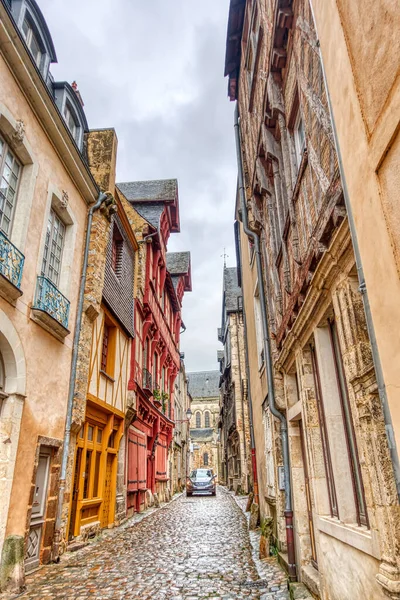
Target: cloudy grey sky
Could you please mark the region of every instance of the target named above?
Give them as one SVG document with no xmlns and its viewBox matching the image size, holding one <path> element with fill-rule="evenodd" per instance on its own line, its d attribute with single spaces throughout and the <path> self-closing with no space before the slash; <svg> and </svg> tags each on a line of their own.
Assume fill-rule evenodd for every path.
<svg viewBox="0 0 400 600">
<path fill-rule="evenodd" d="M 234 266 L 233 220 L 236 171 L 233 125 L 233 105 L 227 98 L 227 80 L 223 78 L 226 30 L 229 0 L 81 0 L 38 0 L 52 35 L 59 63 L 51 68 L 56 80 L 76 81 L 85 103 L 85 110 L 90 128 L 115 127 L 119 141 L 117 181 L 151 179 L 178 178 L 180 199 L 181 233 L 170 236 L 169 250 L 191 250 L 193 290 L 184 297 L 183 318 L 187 328 L 181 339 L 187 370 L 217 369 L 216 352 L 219 346 L 215 333 L 221 319 L 222 255 L 225 246 L 229 257 L 226 264 Z"/>
</svg>

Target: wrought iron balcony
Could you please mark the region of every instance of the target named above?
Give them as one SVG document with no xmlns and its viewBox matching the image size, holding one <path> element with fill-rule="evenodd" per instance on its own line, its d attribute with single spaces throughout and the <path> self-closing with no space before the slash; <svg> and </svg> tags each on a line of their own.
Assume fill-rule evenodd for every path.
<svg viewBox="0 0 400 600">
<path fill-rule="evenodd" d="M 0 282 L 0 293 L 8 299 L 15 300 L 22 294 L 20 288 L 24 263 L 24 255 L 14 246 L 3 232 L 0 232 L 0 273 L 5 279 Z"/>
<path fill-rule="evenodd" d="M 42 276 L 38 276 L 34 305 L 32 307 L 32 312 L 35 320 L 56 337 L 63 340 L 69 332 L 68 326 L 70 303 L 68 299 L 60 292 L 49 278 Z"/>
<path fill-rule="evenodd" d="M 148 391 L 152 394 L 153 392 L 152 377 L 150 372 L 145 368 L 143 368 L 142 375 L 142 384 L 143 389 Z"/>
</svg>

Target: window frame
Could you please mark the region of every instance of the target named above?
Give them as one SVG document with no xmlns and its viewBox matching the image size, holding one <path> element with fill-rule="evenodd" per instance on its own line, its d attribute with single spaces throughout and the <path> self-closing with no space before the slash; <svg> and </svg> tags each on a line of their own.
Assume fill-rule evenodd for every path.
<svg viewBox="0 0 400 600">
<path fill-rule="evenodd" d="M 329 504 L 331 516 L 339 519 L 339 511 L 335 485 L 335 481 L 331 457 L 330 447 L 324 408 L 320 377 L 317 356 L 314 345 L 312 343 L 310 347 L 312 362 L 312 367 L 314 379 L 315 394 L 317 406 L 319 425 L 323 453 Z"/>
<path fill-rule="evenodd" d="M 328 321 L 330 338 L 338 390 L 342 412 L 343 422 L 351 474 L 358 526 L 366 526 L 369 530 L 369 522 L 363 480 L 359 459 L 357 442 L 355 432 L 351 408 L 348 394 L 347 383 L 343 362 L 339 338 L 335 320 L 331 319 Z"/>
<path fill-rule="evenodd" d="M 305 125 L 303 116 L 301 111 L 300 104 L 298 104 L 297 114 L 296 115 L 293 126 L 293 135 L 296 154 L 297 169 L 300 169 L 300 167 L 306 147 L 306 142 Z M 302 135 L 298 134 L 301 129 Z"/>
<path fill-rule="evenodd" d="M 114 379 L 116 358 L 116 352 L 117 328 L 114 322 L 113 322 L 105 311 L 103 321 L 103 329 L 101 339 L 100 356 L 99 361 L 100 373 L 112 379 Z M 106 353 L 105 370 L 104 367 L 103 354 L 105 333 L 107 330 L 107 349 Z"/>
<path fill-rule="evenodd" d="M 264 366 L 265 362 L 264 351 L 264 343 L 262 325 L 261 306 L 259 286 L 257 281 L 255 288 L 253 299 L 254 299 L 254 306 L 255 328 L 257 348 L 258 364 L 258 368 L 260 372 Z"/>
<path fill-rule="evenodd" d="M 74 109 L 68 97 L 66 96 L 62 113 L 63 114 L 63 118 L 66 124 L 68 129 L 73 137 L 76 143 L 79 145 L 81 134 L 81 125 Z M 71 128 L 68 120 L 67 119 L 66 111 L 68 111 L 69 115 L 72 120 L 74 124 L 74 132 Z"/>
<path fill-rule="evenodd" d="M 63 220 L 59 215 L 53 206 L 51 206 L 47 219 L 41 267 L 41 276 L 46 277 L 59 290 L 60 283 L 64 251 L 67 228 L 67 226 Z M 61 224 L 63 233 L 62 238 L 62 244 L 59 256 L 57 259 L 59 264 L 59 271 L 57 271 L 51 263 L 51 259 L 53 242 L 57 244 L 54 240 L 53 236 L 56 222 Z M 52 277 L 50 273 L 50 268 L 57 273 L 56 282 Z M 46 247 L 49 253 L 46 256 Z M 50 233 L 48 233 L 49 225 L 50 223 Z M 49 243 L 46 242 L 49 238 Z M 53 256 L 57 256 L 54 253 Z"/>
<path fill-rule="evenodd" d="M 25 10 L 20 29 L 23 37 L 31 55 L 38 69 L 41 71 L 45 58 L 46 54 L 47 54 L 40 34 L 28 10 Z M 31 43 L 33 38 L 37 45 L 39 50 L 40 56 L 35 56 L 32 50 Z M 24 30 L 24 24 L 27 23 L 28 27 L 28 31 L 26 33 Z"/>
<path fill-rule="evenodd" d="M 211 426 L 211 418 L 210 411 L 206 410 L 204 414 L 204 425 L 206 428 L 210 428 Z M 208 425 L 207 423 L 208 420 Z"/>
<path fill-rule="evenodd" d="M 196 411 L 195 416 L 195 424 L 196 428 L 201 428 L 201 413 L 200 411 Z"/>
<path fill-rule="evenodd" d="M 11 149 L 4 136 L 0 135 L 0 140 L 3 144 L 0 157 L 0 194 L 4 197 L 4 201 L 7 202 L 7 197 L 10 187 L 8 180 L 7 183 L 7 189 L 5 194 L 1 191 L 2 189 L 1 185 L 4 178 L 4 171 L 8 154 L 11 154 L 13 161 L 13 167 L 15 163 L 18 167 L 18 175 L 16 176 L 11 166 L 10 178 L 12 173 L 17 178 L 13 198 L 13 202 L 10 214 L 9 221 L 8 231 L 6 232 L 3 227 L 4 215 L 4 207 L 0 211 L 0 230 L 9 240 L 11 237 L 19 190 L 20 184 L 22 177 L 23 165 L 16 155 Z"/>
</svg>

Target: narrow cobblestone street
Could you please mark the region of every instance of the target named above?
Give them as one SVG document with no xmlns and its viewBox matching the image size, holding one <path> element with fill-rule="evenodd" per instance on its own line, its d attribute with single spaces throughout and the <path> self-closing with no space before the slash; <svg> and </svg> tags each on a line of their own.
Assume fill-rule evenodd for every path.
<svg viewBox="0 0 400 600">
<path fill-rule="evenodd" d="M 282 600 L 288 598 L 285 575 L 273 558 L 263 562 L 262 580 L 258 573 L 252 557 L 252 551 L 245 517 L 233 498 L 224 490 L 220 488 L 216 497 L 180 497 L 141 522 L 113 531 L 101 540 L 63 558 L 60 564 L 44 567 L 27 578 L 27 591 L 18 598 L 79 600 L 94 599 L 122 599 L 133 598 L 161 600 L 199 600 L 204 598 Z"/>
</svg>

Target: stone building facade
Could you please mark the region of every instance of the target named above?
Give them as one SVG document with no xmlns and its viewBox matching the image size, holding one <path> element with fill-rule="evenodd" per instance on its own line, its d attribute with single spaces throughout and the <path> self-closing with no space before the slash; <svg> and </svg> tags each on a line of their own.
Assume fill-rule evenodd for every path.
<svg viewBox="0 0 400 600">
<path fill-rule="evenodd" d="M 221 463 L 221 478 L 228 487 L 236 492 L 248 493 L 252 487 L 252 470 L 250 440 L 250 430 L 248 396 L 248 386 L 245 359 L 243 304 L 242 290 L 238 284 L 238 275 L 236 267 L 227 268 L 225 265 L 223 273 L 223 287 L 222 320 L 221 327 L 218 331 L 218 338 L 225 348 L 218 356 L 221 371 L 220 386 L 220 412 L 219 419 Z"/>
<path fill-rule="evenodd" d="M 188 390 L 192 400 L 191 406 L 192 414 L 190 425 L 190 441 L 191 445 L 190 470 L 207 466 L 213 469 L 215 474 L 219 477 L 219 435 L 218 431 L 219 409 L 219 385 L 220 375 L 219 371 L 204 371 L 200 372 L 193 372 L 187 373 L 188 381 Z"/>
<path fill-rule="evenodd" d="M 0 357 L 1 387 L 0 438 L 0 551 L 1 555 L 0 588 L 18 591 L 23 587 L 25 572 L 52 560 L 59 493 L 59 482 L 70 379 L 88 211 L 99 197 L 99 188 L 88 166 L 88 156 L 84 140 L 88 130 L 82 100 L 75 84 L 54 81 L 49 68 L 57 59 L 50 31 L 36 2 L 32 0 L 1 0 L 0 5 L 0 213 Z"/>
<path fill-rule="evenodd" d="M 252 395 L 254 422 L 264 421 L 264 431 L 255 428 L 258 470 L 267 469 L 267 486 L 272 488 L 264 500 L 262 518 L 273 516 L 275 541 L 292 578 L 302 581 L 317 598 L 346 600 L 351 589 L 351 598 L 398 598 L 399 513 L 393 465 L 373 356 L 312 8 L 308 0 L 230 2 L 225 73 L 229 76 L 229 97 L 238 99 L 239 124 L 239 167 L 243 175 L 244 186 L 238 185 L 237 219 L 244 221 L 236 227 L 242 281 L 255 281 L 251 266 L 256 261 L 257 285 L 243 296 L 246 322 L 255 328 L 259 374 L 253 364 L 253 376 L 263 380 L 262 361 L 268 361 L 272 378 L 258 387 L 268 393 L 265 398 Z M 318 2 L 321 26 L 327 37 L 326 48 L 332 48 L 334 33 L 328 31 L 325 6 Z M 341 87 L 336 58 L 328 54 L 332 79 L 336 78 L 335 95 Z M 290 469 L 287 480 L 282 477 L 286 450 L 285 433 L 287 428 Z M 386 173 L 387 198 L 391 197 L 393 180 Z M 266 314 L 256 298 L 264 291 Z M 342 137 L 350 140 L 352 128 L 342 129 Z M 254 257 L 253 240 L 259 243 L 260 255 Z M 279 420 L 270 413 L 271 396 Z M 274 473 L 274 482 L 268 486 L 269 474 Z M 346 18 L 352 23 L 354 6 Z M 360 124 L 357 135 L 364 136 L 364 128 Z M 390 344 L 390 333 L 380 347 Z M 291 513 L 294 512 L 294 529 L 291 530 Z M 358 216 L 359 228 L 366 214 Z M 265 468 L 262 454 L 269 454 Z M 382 267 L 373 272 L 382 276 Z"/>
<path fill-rule="evenodd" d="M 191 398 L 188 392 L 188 381 L 185 369 L 184 358 L 184 354 L 181 353 L 180 369 L 175 382 L 174 404 L 175 424 L 173 440 L 169 457 L 170 488 L 172 494 L 182 491 L 186 484 L 186 478 L 189 473 L 190 446 L 189 443 L 189 421 L 187 417 L 187 413 L 190 408 L 191 411 Z"/>
</svg>

